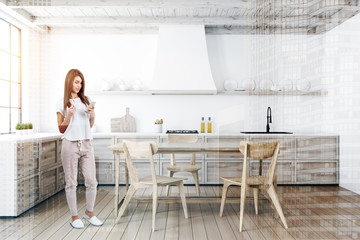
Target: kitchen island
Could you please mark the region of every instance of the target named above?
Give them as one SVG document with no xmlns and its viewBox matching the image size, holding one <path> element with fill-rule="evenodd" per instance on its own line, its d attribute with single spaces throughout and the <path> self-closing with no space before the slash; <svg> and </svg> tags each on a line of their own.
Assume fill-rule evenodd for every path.
<svg viewBox="0 0 360 240">
<path fill-rule="evenodd" d="M 39 203 L 45 200 L 56 193 L 64 189 L 65 183 L 64 173 L 61 162 L 61 134 L 51 133 L 36 133 L 38 134 L 24 135 L 7 134 L 0 136 L 0 180 L 1 184 L 0 193 L 0 216 L 17 216 Z"/>
</svg>

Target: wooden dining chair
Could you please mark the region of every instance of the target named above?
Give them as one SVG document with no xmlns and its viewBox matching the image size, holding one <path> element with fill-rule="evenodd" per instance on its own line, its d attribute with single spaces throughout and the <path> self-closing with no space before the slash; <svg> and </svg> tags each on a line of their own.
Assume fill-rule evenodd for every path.
<svg viewBox="0 0 360 240">
<path fill-rule="evenodd" d="M 254 197 L 255 213 L 258 214 L 258 195 L 259 189 L 265 190 L 269 196 L 276 210 L 279 215 L 284 226 L 288 228 L 275 188 L 274 182 L 276 174 L 276 166 L 279 152 L 280 144 L 279 142 L 251 142 L 241 141 L 239 150 L 244 155 L 242 177 L 221 177 L 224 181 L 221 204 L 219 216 L 222 216 L 226 199 L 227 192 L 229 185 L 236 185 L 241 186 L 240 213 L 240 227 L 239 225 L 240 232 L 242 231 L 244 211 L 246 196 L 246 191 L 248 187 L 253 188 Z M 266 176 L 248 176 L 247 173 L 248 158 L 261 160 L 272 157 L 272 159 Z"/>
<path fill-rule="evenodd" d="M 168 171 L 168 176 L 171 177 L 177 172 L 188 172 L 192 173 L 195 183 L 198 196 L 200 196 L 199 180 L 199 176 L 198 172 L 201 168 L 201 166 L 199 166 L 195 165 L 195 153 L 192 153 L 190 161 L 190 164 L 184 165 L 176 165 L 176 161 L 174 152 L 171 155 L 171 165 L 166 168 Z M 169 134 L 168 137 L 168 142 L 171 143 L 197 143 L 198 141 L 198 135 L 196 134 Z M 170 185 L 169 186 L 168 184 L 166 194 L 167 192 L 167 196 L 169 195 Z"/>
<path fill-rule="evenodd" d="M 183 180 L 186 180 L 186 178 L 177 178 L 173 177 L 161 176 L 156 175 L 156 174 L 153 156 L 158 150 L 157 146 L 155 142 L 133 142 L 123 140 L 123 147 L 125 155 L 125 160 L 129 171 L 130 181 L 130 186 L 127 192 L 123 203 L 120 209 L 116 222 L 120 219 L 127 207 L 136 190 L 142 188 L 153 188 L 153 198 L 152 221 L 152 231 L 155 231 L 155 219 L 157 204 L 157 200 L 158 186 L 177 185 L 179 189 L 180 194 L 185 218 L 188 218 L 187 208 L 183 185 Z M 138 178 L 137 172 L 135 168 L 132 160 L 133 158 L 149 159 L 150 166 L 151 170 L 151 175 L 142 178 Z"/>
</svg>

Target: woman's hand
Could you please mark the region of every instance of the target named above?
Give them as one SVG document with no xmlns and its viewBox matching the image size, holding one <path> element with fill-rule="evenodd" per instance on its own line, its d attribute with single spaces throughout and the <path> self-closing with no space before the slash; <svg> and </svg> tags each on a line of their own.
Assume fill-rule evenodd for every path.
<svg viewBox="0 0 360 240">
<path fill-rule="evenodd" d="M 89 114 L 90 114 L 90 118 L 89 120 L 91 129 L 93 127 L 95 119 L 95 115 L 94 106 L 92 105 L 93 106 L 88 106 L 86 111 L 85 112 Z"/>
<path fill-rule="evenodd" d="M 95 114 L 94 107 L 92 107 L 88 106 L 86 111 L 85 112 L 89 114 L 90 114 L 90 118 L 94 118 L 95 116 Z"/>
<path fill-rule="evenodd" d="M 71 105 L 68 109 L 68 114 L 71 116 L 73 116 L 76 111 L 76 109 L 72 103 Z"/>
</svg>

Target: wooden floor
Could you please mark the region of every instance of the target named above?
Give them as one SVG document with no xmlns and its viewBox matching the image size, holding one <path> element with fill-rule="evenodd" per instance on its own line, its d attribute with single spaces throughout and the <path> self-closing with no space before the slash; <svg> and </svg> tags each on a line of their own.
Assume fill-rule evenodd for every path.
<svg viewBox="0 0 360 240">
<path fill-rule="evenodd" d="M 0 219 L 0 239 L 142 239 L 225 239 L 348 239 L 360 239 L 360 196 L 342 188 L 333 186 L 278 186 L 278 192 L 289 227 L 289 229 L 284 229 L 279 218 L 274 217 L 273 211 L 267 199 L 259 200 L 259 215 L 255 215 L 252 199 L 247 200 L 244 221 L 245 231 L 239 233 L 239 201 L 234 198 L 226 204 L 223 217 L 219 217 L 220 200 L 216 203 L 188 203 L 189 218 L 185 220 L 181 204 L 177 203 L 159 203 L 156 219 L 156 231 L 151 233 L 151 215 L 152 207 L 151 203 L 136 200 L 131 202 L 128 209 L 118 224 L 114 224 L 113 202 L 114 200 L 113 187 L 99 187 L 95 209 L 98 218 L 104 221 L 104 225 L 100 227 L 89 226 L 84 220 L 85 228 L 80 230 L 73 229 L 69 224 L 70 215 L 65 196 L 63 191 L 45 201 L 17 218 Z M 85 210 L 85 195 L 84 188 L 80 186 L 78 197 L 78 208 L 81 218 Z M 201 187 L 203 196 L 221 195 L 221 187 L 206 187 Z M 239 187 L 232 187 L 229 192 L 229 196 L 239 196 Z M 194 186 L 188 186 L 186 189 L 188 196 L 195 195 L 196 191 Z M 135 194 L 139 197 L 151 196 L 151 191 L 139 191 Z M 174 186 L 171 195 L 179 195 Z M 163 188 L 160 192 L 163 196 L 165 192 Z"/>
</svg>

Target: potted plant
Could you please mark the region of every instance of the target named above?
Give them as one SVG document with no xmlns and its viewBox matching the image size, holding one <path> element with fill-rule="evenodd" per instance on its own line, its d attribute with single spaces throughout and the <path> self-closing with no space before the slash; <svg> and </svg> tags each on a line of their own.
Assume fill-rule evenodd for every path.
<svg viewBox="0 0 360 240">
<path fill-rule="evenodd" d="M 29 133 L 29 134 L 33 134 L 33 124 L 30 122 L 28 126 L 29 126 L 29 131 L 28 129 Z"/>
<path fill-rule="evenodd" d="M 33 127 L 32 123 L 18 123 L 15 128 L 16 129 L 16 133 L 19 135 L 23 135 L 32 134 L 33 132 Z"/>
<path fill-rule="evenodd" d="M 16 130 L 16 134 L 19 135 L 23 135 L 23 124 L 21 123 L 17 123 L 15 128 Z"/>
</svg>

